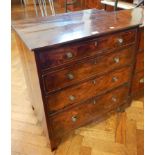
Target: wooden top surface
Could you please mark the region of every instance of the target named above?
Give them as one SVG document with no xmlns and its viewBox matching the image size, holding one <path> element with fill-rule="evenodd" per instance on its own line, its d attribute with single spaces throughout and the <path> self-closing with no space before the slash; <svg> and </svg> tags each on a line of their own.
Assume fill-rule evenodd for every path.
<svg viewBox="0 0 155 155">
<path fill-rule="evenodd" d="M 96 10 L 96 9 L 80 11 L 71 13 L 60 14 L 55 16 L 42 17 L 22 20 L 12 22 L 12 26 L 26 45 L 30 50 L 34 50 L 57 46 L 61 44 L 66 44 L 64 43 L 72 42 L 76 40 L 80 40 L 88 38 L 95 36 L 98 36 L 112 32 L 121 30 L 137 26 L 143 24 L 143 9 L 141 8 L 137 8 L 135 9 L 129 10 L 125 10 L 114 12 L 106 12 L 102 10 Z"/>
</svg>

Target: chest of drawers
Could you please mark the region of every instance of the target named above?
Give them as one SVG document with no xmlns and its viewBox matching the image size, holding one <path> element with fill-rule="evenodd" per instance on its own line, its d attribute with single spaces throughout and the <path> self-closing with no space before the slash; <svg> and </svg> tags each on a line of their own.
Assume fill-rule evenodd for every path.
<svg viewBox="0 0 155 155">
<path fill-rule="evenodd" d="M 53 17 L 30 19 L 23 21 L 17 21 L 12 24 L 16 32 L 16 36 L 20 54 L 23 65 L 26 80 L 30 97 L 32 101 L 32 105 L 37 116 L 42 125 L 53 150 L 59 145 L 63 136 L 68 134 L 75 129 L 92 122 L 100 119 L 110 112 L 124 107 L 129 105 L 132 98 L 133 89 L 138 91 L 136 81 L 141 74 L 141 62 L 142 53 L 138 54 L 137 53 L 138 38 L 139 26 L 143 20 L 139 17 L 139 13 L 143 12 L 142 8 L 133 10 L 123 11 L 113 13 L 107 13 L 97 10 L 89 10 L 66 14 Z"/>
</svg>

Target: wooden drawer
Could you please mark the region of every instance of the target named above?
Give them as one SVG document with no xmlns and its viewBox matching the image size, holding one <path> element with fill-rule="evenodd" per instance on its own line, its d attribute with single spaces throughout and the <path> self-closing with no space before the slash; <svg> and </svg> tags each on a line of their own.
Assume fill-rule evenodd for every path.
<svg viewBox="0 0 155 155">
<path fill-rule="evenodd" d="M 133 47 L 131 48 L 123 49 L 118 52 L 118 51 L 111 54 L 98 56 L 98 57 L 90 59 L 86 61 L 74 64 L 67 68 L 63 69 L 60 71 L 58 71 L 46 74 L 43 78 L 45 87 L 45 92 L 48 93 L 48 92 L 62 88 L 78 82 L 81 80 L 86 79 L 92 76 L 100 73 L 104 73 L 117 68 L 124 65 L 131 64 L 132 62 L 134 52 L 134 48 Z"/>
<path fill-rule="evenodd" d="M 139 72 L 144 70 L 144 52 L 139 52 L 137 55 L 136 60 L 136 64 L 135 73 Z"/>
<path fill-rule="evenodd" d="M 103 37 L 89 41 L 85 42 L 81 42 L 68 45 L 70 46 L 65 45 L 60 48 L 56 48 L 51 50 L 41 51 L 38 54 L 38 59 L 41 69 L 44 70 L 48 69 L 68 63 L 73 61 L 82 59 L 86 57 L 91 56 L 104 51 L 121 47 L 124 45 L 126 45 L 134 43 L 136 40 L 136 29 L 132 30 L 131 30 L 124 32 L 122 32 Z"/>
<path fill-rule="evenodd" d="M 133 94 L 137 94 L 136 93 L 144 90 L 144 72 L 142 72 L 144 71 L 140 72 L 134 75 L 133 83 L 132 88 L 132 90 Z"/>
<path fill-rule="evenodd" d="M 132 68 L 129 66 L 130 67 L 125 67 L 120 69 L 104 75 L 90 80 L 81 84 L 65 89 L 54 94 L 48 96 L 47 99 L 47 108 L 49 113 L 53 113 L 60 109 L 62 109 L 67 106 L 72 104 L 76 104 L 79 102 L 85 101 L 86 100 L 92 97 L 100 94 L 119 86 L 123 84 L 128 82 L 130 78 Z"/>
<path fill-rule="evenodd" d="M 69 132 L 73 129 L 77 128 L 91 121 L 96 119 L 104 114 L 105 114 L 110 111 L 113 110 L 118 107 L 124 103 L 128 101 L 129 88 L 128 86 L 124 86 L 122 87 L 117 89 L 100 96 L 98 96 L 87 101 L 86 102 L 79 105 L 63 112 L 55 115 L 52 117 L 50 117 L 50 123 L 52 128 L 51 130 L 56 134 L 54 135 L 60 136 Z"/>
</svg>

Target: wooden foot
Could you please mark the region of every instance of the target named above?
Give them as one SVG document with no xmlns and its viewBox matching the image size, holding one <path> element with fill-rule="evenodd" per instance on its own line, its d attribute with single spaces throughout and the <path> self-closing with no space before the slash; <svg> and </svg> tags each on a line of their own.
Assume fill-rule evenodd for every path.
<svg viewBox="0 0 155 155">
<path fill-rule="evenodd" d="M 50 139 L 51 145 L 51 150 L 54 151 L 56 150 L 61 142 L 61 139 L 57 138 L 59 139 L 53 140 L 55 139 L 51 140 Z"/>
<path fill-rule="evenodd" d="M 56 150 L 57 150 L 58 147 L 55 147 L 51 148 L 52 152 Z"/>
<path fill-rule="evenodd" d="M 122 107 L 118 107 L 117 110 L 118 114 L 120 111 L 121 113 L 125 112 L 125 109 Z"/>
</svg>

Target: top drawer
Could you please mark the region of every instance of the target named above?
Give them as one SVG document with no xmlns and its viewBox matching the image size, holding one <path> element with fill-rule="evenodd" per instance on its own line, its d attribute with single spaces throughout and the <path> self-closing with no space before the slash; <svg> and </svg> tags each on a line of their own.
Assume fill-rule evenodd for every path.
<svg viewBox="0 0 155 155">
<path fill-rule="evenodd" d="M 38 58 L 41 70 L 45 70 L 66 64 L 76 60 L 80 60 L 80 59 L 95 55 L 95 54 L 107 51 L 108 52 L 107 50 L 109 50 L 121 47 L 122 46 L 134 43 L 136 40 L 136 29 L 135 29 L 124 32 L 121 32 L 110 35 L 108 35 L 105 37 L 103 37 L 95 39 L 89 41 L 76 43 L 63 46 L 61 48 L 57 48 L 44 51 L 39 51 L 38 54 Z"/>
</svg>

